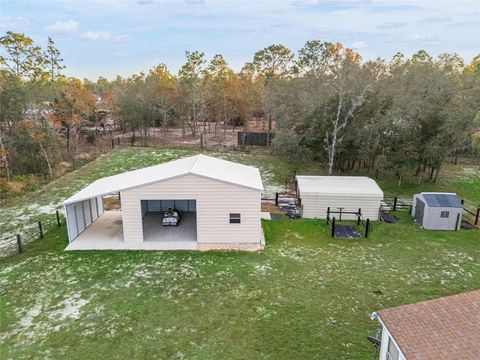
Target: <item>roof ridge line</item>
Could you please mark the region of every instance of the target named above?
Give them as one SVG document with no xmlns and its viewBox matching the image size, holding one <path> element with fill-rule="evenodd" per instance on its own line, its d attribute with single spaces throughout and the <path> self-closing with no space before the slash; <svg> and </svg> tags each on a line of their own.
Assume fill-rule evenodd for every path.
<svg viewBox="0 0 480 360">
<path fill-rule="evenodd" d="M 198 154 L 197 153 L 196 158 L 191 168 L 190 169 L 189 173 L 194 173 L 193 171 L 195 167 L 196 166 L 199 159 L 201 155 L 202 154 Z"/>
</svg>

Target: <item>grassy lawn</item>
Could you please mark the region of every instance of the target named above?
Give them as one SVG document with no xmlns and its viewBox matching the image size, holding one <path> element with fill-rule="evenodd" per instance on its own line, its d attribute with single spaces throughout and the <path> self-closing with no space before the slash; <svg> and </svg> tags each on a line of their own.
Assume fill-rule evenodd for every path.
<svg viewBox="0 0 480 360">
<path fill-rule="evenodd" d="M 352 240 L 332 239 L 323 221 L 305 220 L 264 222 L 267 247 L 263 254 L 235 253 L 152 252 L 65 252 L 66 234 L 64 227 L 49 231 L 45 238 L 29 245 L 25 253 L 0 261 L 0 358 L 136 359 L 175 358 L 198 359 L 285 359 L 308 358 L 331 359 L 370 359 L 373 351 L 365 336 L 373 334 L 379 324 L 369 319 L 371 311 L 480 288 L 480 231 L 438 232 L 424 230 L 415 225 L 408 214 L 399 212 L 400 221 L 396 224 L 375 223 L 373 232 L 368 239 Z M 36 225 L 34 220 L 52 216 L 63 200 L 89 183 L 98 178 L 194 154 L 199 150 L 141 148 L 122 148 L 56 180 L 47 186 L 2 205 L 0 224 L 2 236 Z M 480 174 L 478 168 L 449 165 L 438 182 L 419 185 L 407 182 L 400 187 L 389 176 L 378 180 L 385 193 L 407 197 L 418 191 L 455 191 L 473 206 L 480 206 Z M 324 170 L 316 163 L 296 164 L 258 152 L 202 152 L 259 167 L 269 196 L 280 189 L 295 168 L 302 174 L 322 174 Z"/>
<path fill-rule="evenodd" d="M 201 359 L 229 358 L 234 359 L 283 359 L 306 358 L 333 359 L 370 359 L 373 351 L 366 339 L 379 325 L 368 317 L 374 310 L 480 288 L 480 233 L 471 231 L 449 232 L 426 231 L 417 227 L 406 213 L 398 213 L 401 221 L 394 225 L 378 223 L 369 239 L 351 240 L 329 238 L 329 230 L 323 221 L 303 220 L 264 223 L 267 245 L 265 253 L 129 252 L 125 251 L 65 253 L 66 236 L 64 227 L 50 232 L 44 240 L 31 244 L 25 253 L 0 262 L 1 311 L 0 340 L 2 344 L 1 358 L 136 359 L 174 358 Z"/>
<path fill-rule="evenodd" d="M 36 220 L 54 219 L 55 209 L 60 209 L 63 201 L 74 193 L 98 178 L 157 164 L 200 152 L 250 165 L 257 166 L 260 170 L 266 190 L 264 196 L 273 197 L 274 193 L 284 189 L 285 180 L 291 177 L 294 170 L 301 174 L 325 174 L 324 170 L 318 162 L 311 162 L 300 164 L 272 156 L 261 149 L 247 152 L 231 151 L 214 151 L 202 149 L 176 149 L 129 147 L 117 149 L 111 153 L 100 157 L 84 166 L 57 179 L 40 190 L 17 197 L 2 205 L 0 221 L 0 239 L 7 237 L 12 238 L 16 232 L 37 227 Z M 480 168 L 469 165 L 448 165 L 436 184 L 426 182 L 420 185 L 406 181 L 400 187 L 396 185 L 396 180 L 388 176 L 383 176 L 377 180 L 386 194 L 402 196 L 409 199 L 412 194 L 422 191 L 456 191 L 461 197 L 466 199 L 467 203 L 471 208 L 480 206 Z"/>
</svg>

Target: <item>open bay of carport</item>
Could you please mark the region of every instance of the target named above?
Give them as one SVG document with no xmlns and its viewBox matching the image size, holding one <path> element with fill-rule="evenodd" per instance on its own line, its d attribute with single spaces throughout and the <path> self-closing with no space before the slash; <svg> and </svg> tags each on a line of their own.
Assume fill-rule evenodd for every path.
<svg viewBox="0 0 480 360">
<path fill-rule="evenodd" d="M 178 226 L 163 226 L 162 224 L 163 212 L 148 212 L 143 219 L 143 233 L 145 242 L 191 242 L 196 243 L 197 237 L 196 213 L 192 212 L 188 212 L 182 213 L 180 222 Z"/>
</svg>

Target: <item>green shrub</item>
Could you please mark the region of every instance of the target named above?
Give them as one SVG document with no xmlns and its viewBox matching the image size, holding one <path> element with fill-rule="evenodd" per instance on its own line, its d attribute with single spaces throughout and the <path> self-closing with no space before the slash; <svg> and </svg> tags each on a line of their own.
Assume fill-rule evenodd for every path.
<svg viewBox="0 0 480 360">
<path fill-rule="evenodd" d="M 301 140 L 299 136 L 292 131 L 279 130 L 276 134 L 272 141 L 272 154 L 278 156 L 287 158 L 294 161 L 300 162 L 304 162 L 310 159 L 311 155 L 310 151 L 306 147 L 301 144 Z"/>
</svg>

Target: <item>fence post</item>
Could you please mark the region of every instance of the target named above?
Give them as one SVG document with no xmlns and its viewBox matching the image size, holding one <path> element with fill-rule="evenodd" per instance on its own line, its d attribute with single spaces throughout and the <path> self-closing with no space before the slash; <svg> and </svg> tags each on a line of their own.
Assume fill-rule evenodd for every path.
<svg viewBox="0 0 480 360">
<path fill-rule="evenodd" d="M 397 197 L 394 197 L 393 211 L 397 210 L 396 209 L 397 203 Z"/>
<path fill-rule="evenodd" d="M 200 136 L 200 148 L 203 148 L 203 133 L 201 133 Z"/>
<path fill-rule="evenodd" d="M 361 218 L 359 214 L 357 217 L 357 226 L 361 224 L 360 223 Z"/>
<path fill-rule="evenodd" d="M 333 217 L 332 220 L 332 229 L 331 236 L 334 237 L 335 235 L 335 217 Z"/>
<path fill-rule="evenodd" d="M 112 137 L 111 142 L 111 146 L 113 150 L 114 148 L 114 140 Z"/>
<path fill-rule="evenodd" d="M 40 234 L 40 239 L 43 239 L 43 230 L 41 221 L 38 221 L 39 230 Z"/>
<path fill-rule="evenodd" d="M 358 213 L 360 217 L 362 215 L 361 210 L 361 208 L 359 208 Z"/>
<path fill-rule="evenodd" d="M 370 225 L 370 221 L 368 217 L 366 220 L 365 231 L 365 237 L 368 238 L 369 229 Z"/>
<path fill-rule="evenodd" d="M 60 219 L 59 212 L 60 211 L 56 210 L 56 214 L 57 224 L 59 228 L 61 225 Z"/>
<path fill-rule="evenodd" d="M 478 223 L 480 216 L 480 208 L 477 208 L 475 221 L 475 225 L 478 225 Z"/>
<path fill-rule="evenodd" d="M 330 216 L 330 207 L 327 207 L 327 218 L 331 217 Z"/>
<path fill-rule="evenodd" d="M 18 253 L 22 254 L 21 253 L 23 252 L 21 240 L 21 236 L 20 234 L 16 234 L 17 242 L 18 249 Z"/>
<path fill-rule="evenodd" d="M 278 206 L 279 197 L 279 193 L 277 191 L 275 194 L 275 206 Z"/>
<path fill-rule="evenodd" d="M 464 199 L 461 199 L 461 203 L 463 207 L 464 204 Z"/>
</svg>

